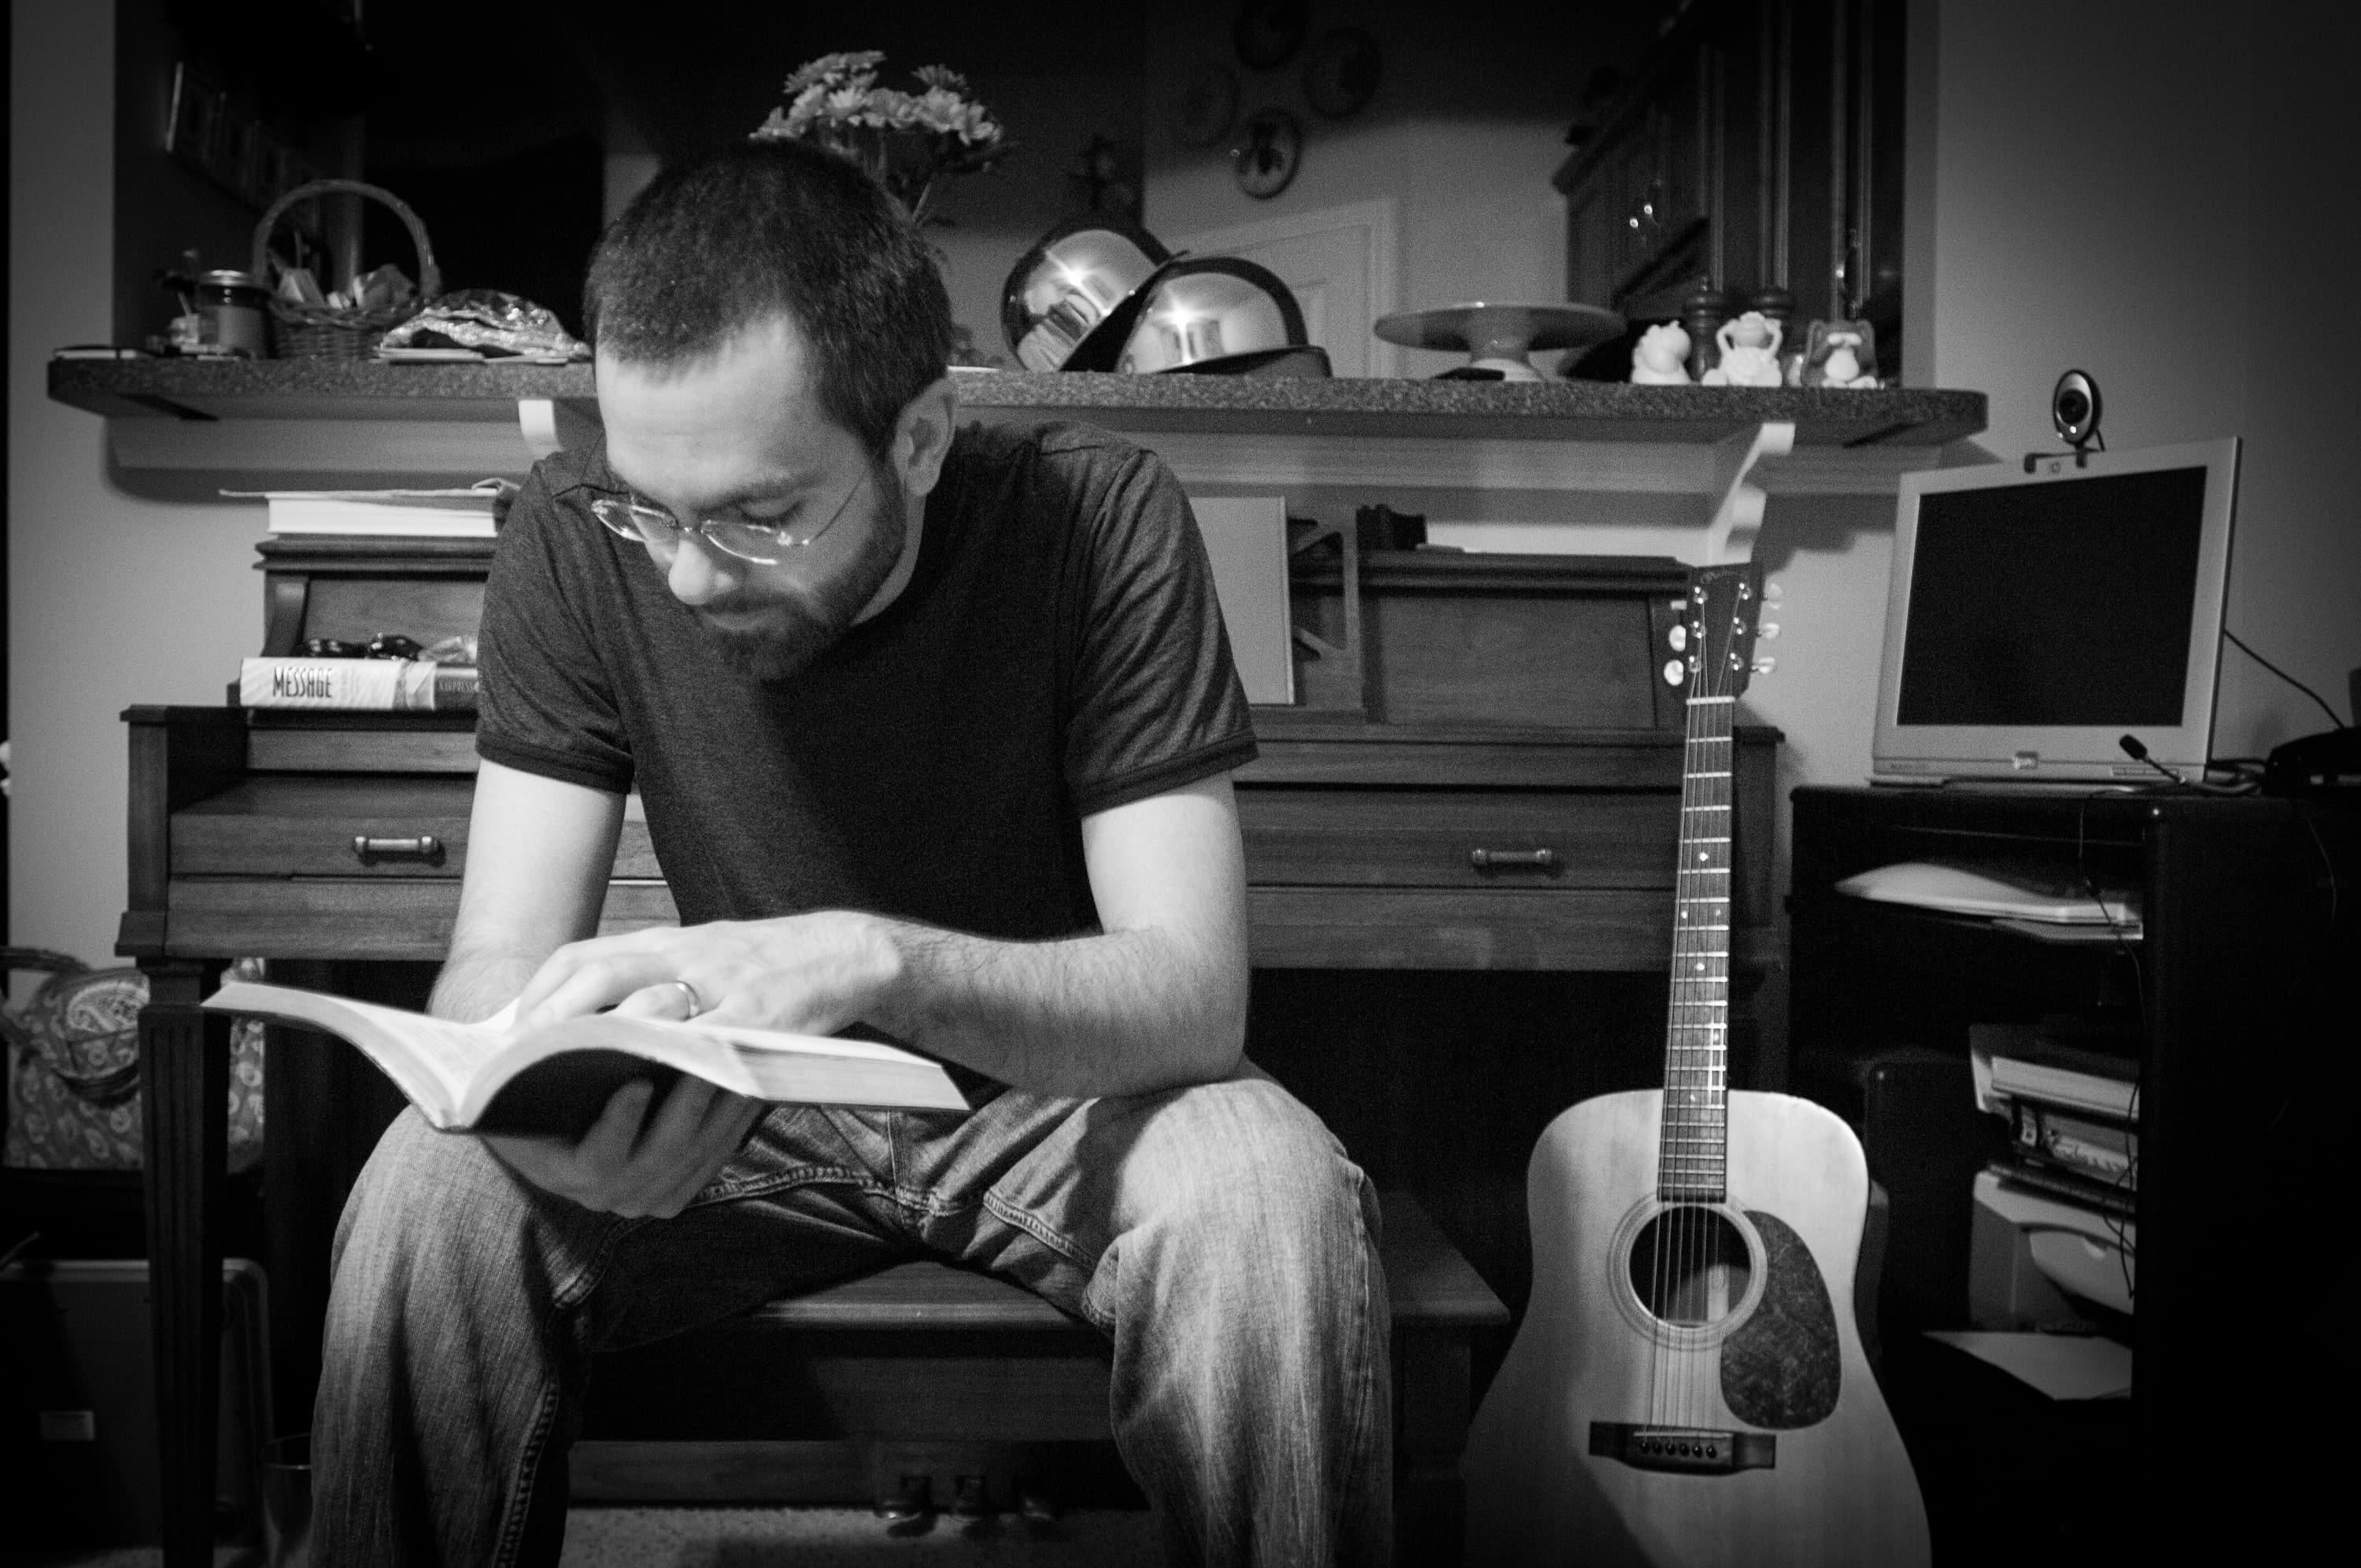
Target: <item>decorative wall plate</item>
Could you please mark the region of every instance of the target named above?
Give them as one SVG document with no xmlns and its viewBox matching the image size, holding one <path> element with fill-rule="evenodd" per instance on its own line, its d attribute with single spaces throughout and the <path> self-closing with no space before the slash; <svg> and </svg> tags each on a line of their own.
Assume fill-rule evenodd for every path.
<svg viewBox="0 0 2361 1568">
<path fill-rule="evenodd" d="M 1240 62 L 1254 70 L 1272 69 L 1284 64 L 1301 44 L 1306 27 L 1306 0 L 1246 0 L 1240 6 L 1233 31 L 1234 42 Z"/>
<path fill-rule="evenodd" d="M 1301 125 L 1291 113 L 1273 105 L 1257 110 L 1245 123 L 1242 135 L 1232 149 L 1235 177 L 1242 192 L 1253 198 L 1265 199 L 1278 195 L 1292 181 L 1300 163 L 1302 141 Z"/>
<path fill-rule="evenodd" d="M 1170 129 L 1175 140 L 1185 147 L 1206 147 L 1216 143 L 1230 128 L 1238 106 L 1239 86 L 1236 75 L 1227 65 L 1213 61 L 1201 61 L 1188 69 L 1171 112 Z"/>
<path fill-rule="evenodd" d="M 1314 112 L 1332 119 L 1345 118 L 1362 108 L 1375 93 L 1381 76 L 1382 56 L 1376 38 L 1367 27 L 1351 26 L 1331 28 L 1310 49 L 1301 71 L 1306 99 Z"/>
</svg>

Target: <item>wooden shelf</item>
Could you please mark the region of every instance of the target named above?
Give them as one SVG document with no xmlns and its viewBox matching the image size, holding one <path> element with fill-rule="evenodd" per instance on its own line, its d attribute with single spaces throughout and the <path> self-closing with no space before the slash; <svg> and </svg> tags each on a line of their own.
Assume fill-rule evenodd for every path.
<svg viewBox="0 0 2361 1568">
<path fill-rule="evenodd" d="M 1987 402 L 1982 393 L 1914 389 L 1736 389 L 1554 380 L 1522 383 L 1389 378 L 1259 379 L 1247 378 L 961 371 L 957 378 L 963 405 L 982 414 L 1072 415 L 1126 431 L 1219 434 L 1298 433 L 1391 438 L 1433 436 L 1495 440 L 1652 442 L 1708 446 L 1768 421 L 1794 422 L 1797 446 L 1935 446 L 1983 430 Z M 130 362 L 55 361 L 49 366 L 49 393 L 59 400 L 116 419 L 172 419 L 198 422 L 258 419 L 511 422 L 519 399 L 592 405 L 596 393 L 589 366 L 404 365 L 326 360 L 220 361 L 154 359 Z"/>
<path fill-rule="evenodd" d="M 956 377 L 964 413 L 989 422 L 1089 422 L 1154 450 L 1192 495 L 1270 495 L 1329 510 L 1375 500 L 1451 518 L 1471 492 L 1493 498 L 1505 514 L 1654 531 L 1653 549 L 1703 563 L 1743 555 L 1771 496 L 1894 495 L 1904 473 L 1938 466 L 1941 446 L 1983 430 L 1987 404 L 1982 393 L 1914 389 L 1744 389 L 1565 381 L 1521 383 L 1391 378 L 1261 379 L 1228 377 L 970 372 Z M 594 376 L 590 366 L 406 365 L 316 360 L 209 362 L 156 359 L 126 362 L 53 361 L 49 367 L 50 397 L 106 417 L 114 464 L 126 474 L 153 474 L 169 488 L 289 488 L 451 482 L 524 473 L 538 458 L 600 437 Z"/>
</svg>

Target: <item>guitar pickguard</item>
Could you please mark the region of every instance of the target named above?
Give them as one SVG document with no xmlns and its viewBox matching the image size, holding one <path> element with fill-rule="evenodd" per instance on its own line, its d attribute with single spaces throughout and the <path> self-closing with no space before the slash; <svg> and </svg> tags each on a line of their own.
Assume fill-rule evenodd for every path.
<svg viewBox="0 0 2361 1568">
<path fill-rule="evenodd" d="M 1724 1399 L 1733 1415 L 1749 1425 L 1773 1430 L 1791 1430 L 1823 1422 L 1837 1408 L 1841 1380 L 1841 1353 L 1832 1302 L 1818 1266 L 1805 1241 L 1785 1223 L 1768 1213 L 1751 1210 L 1745 1213 L 1761 1235 L 1766 1256 L 1765 1289 L 1755 1310 L 1722 1343 L 1720 1377 Z"/>
</svg>

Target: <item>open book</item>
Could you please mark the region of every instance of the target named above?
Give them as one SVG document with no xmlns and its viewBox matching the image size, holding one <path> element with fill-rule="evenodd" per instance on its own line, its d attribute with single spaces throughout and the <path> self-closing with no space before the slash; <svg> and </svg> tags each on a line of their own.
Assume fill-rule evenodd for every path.
<svg viewBox="0 0 2361 1568">
<path fill-rule="evenodd" d="M 965 1111 L 967 1103 L 939 1062 L 888 1045 L 717 1025 L 597 1014 L 518 1030 L 511 1007 L 480 1023 L 462 1024 L 296 988 L 231 981 L 203 1003 L 207 1009 L 264 1015 L 342 1036 L 368 1055 L 435 1127 L 446 1130 L 577 1136 L 590 1127 L 616 1090 L 635 1080 L 652 1080 L 661 1092 L 686 1072 L 752 1099 L 798 1102 Z"/>
</svg>

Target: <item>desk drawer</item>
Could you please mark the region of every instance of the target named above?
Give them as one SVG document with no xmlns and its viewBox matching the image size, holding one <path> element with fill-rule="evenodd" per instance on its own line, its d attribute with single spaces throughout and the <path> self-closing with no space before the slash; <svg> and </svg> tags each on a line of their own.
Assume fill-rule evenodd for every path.
<svg viewBox="0 0 2361 1568">
<path fill-rule="evenodd" d="M 474 780 L 464 777 L 382 778 L 365 775 L 255 775 L 171 817 L 170 869 L 175 877 L 199 876 L 456 879 L 464 871 Z M 629 880 L 659 877 L 643 820 L 623 822 L 612 875 Z"/>
<path fill-rule="evenodd" d="M 1247 787 L 1237 792 L 1248 879 L 1252 885 L 1484 888 L 1670 888 L 1678 820 L 1678 796 L 1664 793 Z"/>
<path fill-rule="evenodd" d="M 295 879 L 195 879 L 173 882 L 168 894 L 165 950 L 178 954 L 440 961 L 447 951 L 460 896 L 453 878 L 388 880 L 311 877 Z M 609 936 L 678 919 L 669 890 L 660 883 L 619 880 L 609 883 L 598 930 Z"/>
</svg>

